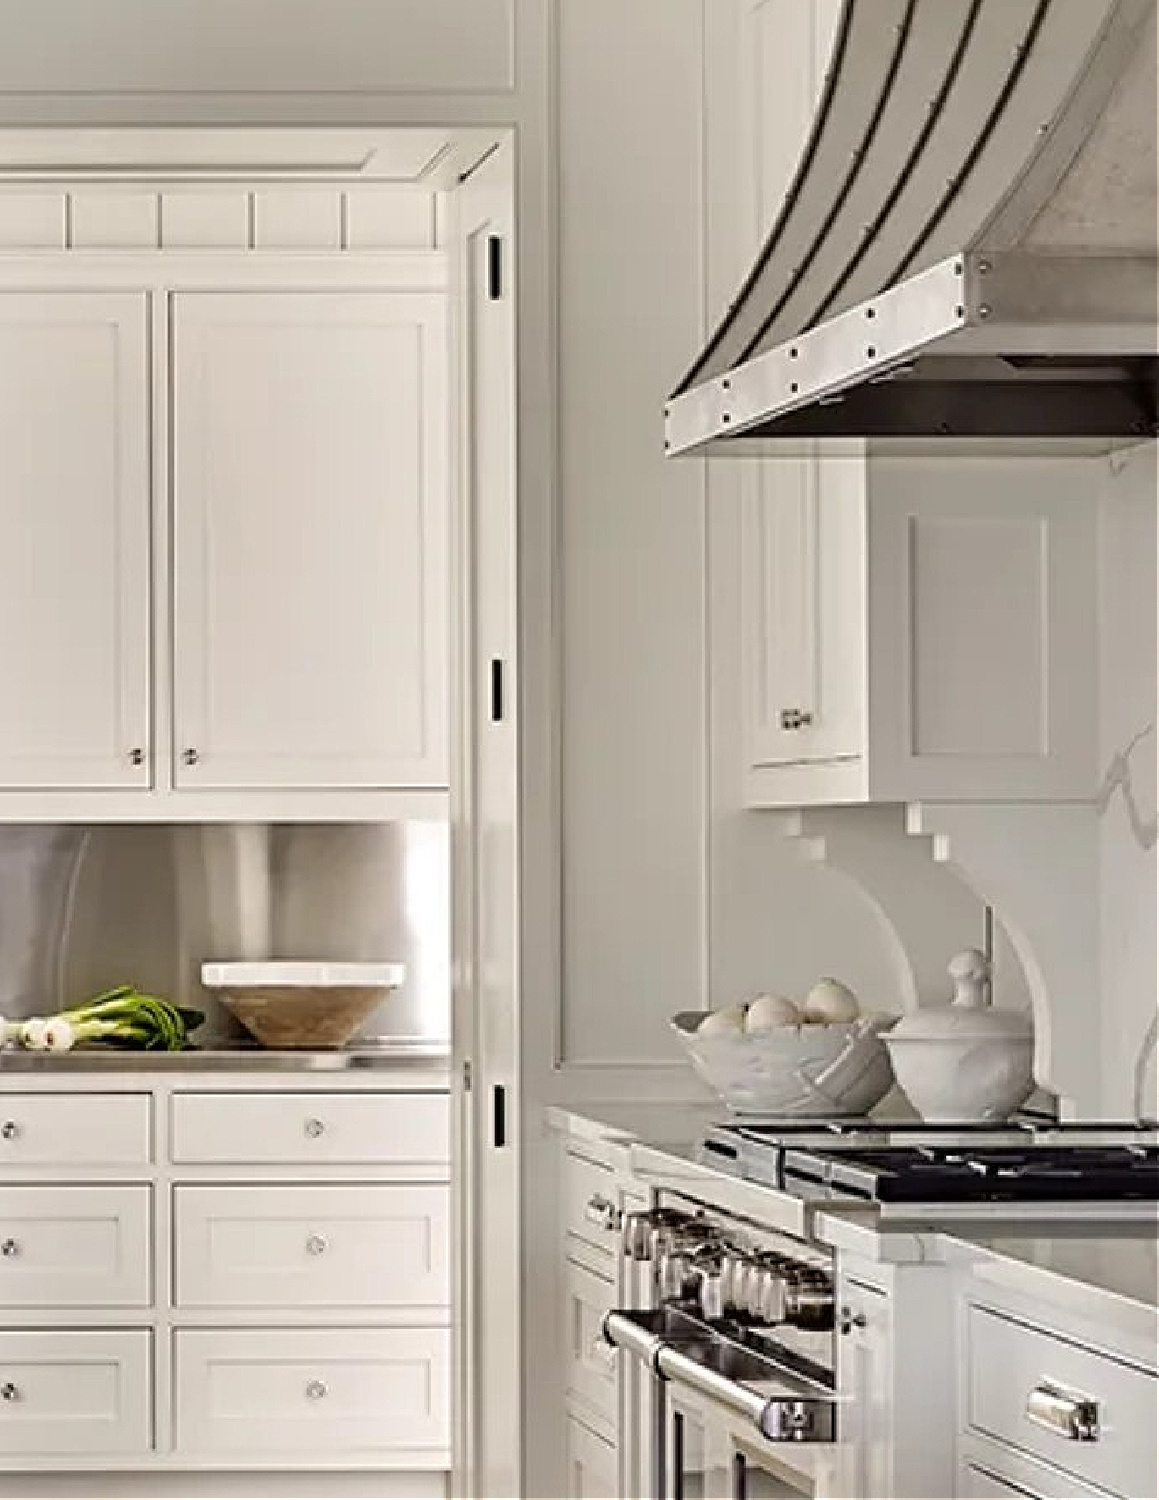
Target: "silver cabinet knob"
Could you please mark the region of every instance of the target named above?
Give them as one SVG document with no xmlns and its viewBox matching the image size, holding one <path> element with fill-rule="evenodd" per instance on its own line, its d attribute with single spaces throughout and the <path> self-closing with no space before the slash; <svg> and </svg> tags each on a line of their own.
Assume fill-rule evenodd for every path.
<svg viewBox="0 0 1159 1500">
<path fill-rule="evenodd" d="M 7 1141 L 12 1141 L 18 1138 L 21 1133 L 21 1128 L 18 1122 L 11 1120 L 6 1120 L 0 1127 L 0 1137 Z"/>
<path fill-rule="evenodd" d="M 145 753 L 143 749 L 139 748 L 132 748 L 128 754 L 128 760 L 130 765 L 135 768 L 140 767 L 144 764 L 145 758 Z"/>
<path fill-rule="evenodd" d="M 314 1401 L 318 1401 L 324 1399 L 328 1393 L 328 1389 L 325 1383 L 319 1380 L 312 1380 L 306 1385 L 305 1392 L 307 1399 Z"/>
<path fill-rule="evenodd" d="M 182 751 L 181 758 L 183 764 L 187 767 L 192 767 L 198 764 L 199 758 L 199 754 L 197 750 L 193 748 L 187 748 Z"/>
<path fill-rule="evenodd" d="M 326 1127 L 324 1121 L 316 1117 L 310 1117 L 305 1121 L 304 1128 L 305 1134 L 312 1139 L 318 1139 L 324 1135 Z"/>
<path fill-rule="evenodd" d="M 0 1255 L 7 1259 L 13 1259 L 19 1256 L 20 1252 L 20 1246 L 18 1242 L 11 1238 L 6 1238 L 0 1245 Z"/>
<path fill-rule="evenodd" d="M 600 1194 L 594 1194 L 585 1205 L 584 1214 L 586 1220 L 609 1232 L 618 1232 L 622 1225 L 622 1214 L 613 1201 Z"/>
<path fill-rule="evenodd" d="M 328 1247 L 328 1242 L 322 1235 L 312 1234 L 306 1239 L 306 1249 L 308 1254 L 315 1257 L 323 1255 L 326 1251 Z"/>
<path fill-rule="evenodd" d="M 780 711 L 780 727 L 786 731 L 795 731 L 812 726 L 814 719 L 812 712 L 793 708 L 785 708 Z"/>
<path fill-rule="evenodd" d="M 0 1398 L 7 1402 L 14 1402 L 20 1399 L 20 1392 L 18 1387 L 11 1382 L 6 1382 L 0 1386 Z"/>
</svg>

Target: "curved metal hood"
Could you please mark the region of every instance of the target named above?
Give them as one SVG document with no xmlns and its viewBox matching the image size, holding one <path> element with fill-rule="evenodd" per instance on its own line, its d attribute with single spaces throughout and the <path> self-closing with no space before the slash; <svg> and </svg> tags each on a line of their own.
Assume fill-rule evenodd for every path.
<svg viewBox="0 0 1159 1500">
<path fill-rule="evenodd" d="M 802 440 L 855 438 L 904 447 L 916 439 L 1108 446 L 1155 436 L 1157 327 L 1156 0 L 845 0 L 818 115 L 784 208 L 741 292 L 666 409 L 666 451 L 767 451 Z"/>
</svg>

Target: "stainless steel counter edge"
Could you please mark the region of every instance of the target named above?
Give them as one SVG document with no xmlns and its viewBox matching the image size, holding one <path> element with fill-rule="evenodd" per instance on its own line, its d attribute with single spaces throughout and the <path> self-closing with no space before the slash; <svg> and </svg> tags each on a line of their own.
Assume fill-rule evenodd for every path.
<svg viewBox="0 0 1159 1500">
<path fill-rule="evenodd" d="M 232 1073 L 340 1073 L 378 1071 L 435 1073 L 449 1076 L 450 1050 L 447 1044 L 422 1040 L 402 1040 L 331 1050 L 278 1051 L 246 1046 L 194 1049 L 179 1052 L 79 1049 L 66 1053 L 41 1053 L 9 1048 L 0 1052 L 0 1081 L 7 1077 L 67 1078 L 86 1075 Z"/>
</svg>

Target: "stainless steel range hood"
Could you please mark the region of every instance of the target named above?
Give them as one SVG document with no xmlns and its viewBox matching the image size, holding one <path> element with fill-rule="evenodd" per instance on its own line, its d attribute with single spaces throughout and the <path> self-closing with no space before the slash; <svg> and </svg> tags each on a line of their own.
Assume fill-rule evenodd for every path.
<svg viewBox="0 0 1159 1500">
<path fill-rule="evenodd" d="M 865 439 L 881 449 L 984 441 L 988 447 L 1110 447 L 1155 436 L 1157 328 L 1156 0 L 845 0 L 817 119 L 782 213 L 740 295 L 665 409 L 668 453 L 770 451 L 826 440 Z"/>
</svg>

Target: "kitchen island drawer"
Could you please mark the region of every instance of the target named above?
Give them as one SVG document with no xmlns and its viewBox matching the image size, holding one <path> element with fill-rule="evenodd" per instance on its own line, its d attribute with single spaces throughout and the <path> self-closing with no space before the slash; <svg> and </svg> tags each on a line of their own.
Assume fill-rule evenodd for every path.
<svg viewBox="0 0 1159 1500">
<path fill-rule="evenodd" d="M 172 1156 L 175 1163 L 292 1166 L 338 1165 L 395 1166 L 423 1169 L 445 1177 L 450 1157 L 450 1105 L 447 1093 L 302 1093 L 185 1093 L 175 1095 L 172 1104 Z"/>
<path fill-rule="evenodd" d="M 450 1426 L 450 1334 L 448 1329 L 348 1329 L 344 1330 L 180 1330 L 175 1333 L 176 1441 L 181 1454 L 276 1457 L 283 1468 L 285 1457 L 362 1461 L 396 1455 L 401 1466 L 442 1467 L 449 1464 Z"/>
<path fill-rule="evenodd" d="M 150 1334 L 146 1331 L 91 1331 L 59 1332 L 0 1332 L 0 1467 L 13 1458 L 74 1455 L 138 1455 L 151 1449 Z"/>
<path fill-rule="evenodd" d="M 615 1174 L 609 1169 L 569 1151 L 565 1156 L 563 1175 L 563 1197 L 564 1225 L 567 1232 L 613 1256 L 617 1256 L 620 1248 L 620 1215 Z"/>
<path fill-rule="evenodd" d="M 1 1093 L 0 1098 L 0 1170 L 9 1167 L 68 1168 L 88 1166 L 115 1167 L 147 1165 L 151 1159 L 150 1098 L 147 1094 L 93 1094 Z"/>
<path fill-rule="evenodd" d="M 604 1316 L 615 1306 L 615 1285 L 570 1259 L 565 1265 L 565 1292 L 567 1387 L 568 1394 L 614 1425 L 617 1411 L 616 1350 L 603 1337 Z"/>
<path fill-rule="evenodd" d="M 967 1421 L 971 1430 L 1009 1444 L 1109 1493 L 1128 1498 L 1152 1494 L 1156 1483 L 1159 1380 L 1153 1373 L 1009 1316 L 975 1305 L 968 1314 L 969 1369 Z M 1084 1402 L 1094 1419 L 1089 1432 L 1084 1428 Z"/>
<path fill-rule="evenodd" d="M 440 1185 L 374 1184 L 370 1185 L 185 1187 L 175 1188 L 176 1303 L 185 1307 L 343 1307 L 354 1308 L 445 1307 L 449 1302 L 449 1189 Z"/>
<path fill-rule="evenodd" d="M 0 1189 L 0 1307 L 20 1308 L 87 1307 L 142 1307 L 150 1304 L 150 1189 L 144 1186 L 44 1187 L 7 1187 Z"/>
</svg>

